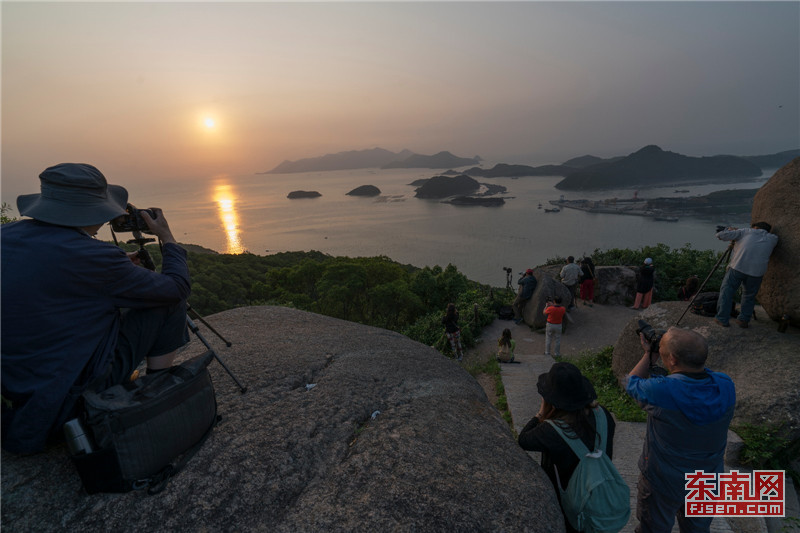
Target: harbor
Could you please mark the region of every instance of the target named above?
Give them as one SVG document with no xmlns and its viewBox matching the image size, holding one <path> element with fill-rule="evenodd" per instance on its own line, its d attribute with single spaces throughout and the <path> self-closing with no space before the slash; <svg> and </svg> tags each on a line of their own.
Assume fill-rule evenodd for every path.
<svg viewBox="0 0 800 533">
<path fill-rule="evenodd" d="M 641 216 L 661 221 L 678 222 L 681 217 L 689 216 L 703 218 L 717 218 L 724 215 L 731 216 L 740 216 L 749 214 L 757 188 L 719 191 L 702 196 L 646 198 L 640 198 L 637 190 L 631 198 L 612 198 L 600 200 L 577 199 L 568 201 L 563 194 L 558 200 L 548 201 L 555 208 L 544 210 L 550 212 L 566 208 L 596 213 Z"/>
</svg>

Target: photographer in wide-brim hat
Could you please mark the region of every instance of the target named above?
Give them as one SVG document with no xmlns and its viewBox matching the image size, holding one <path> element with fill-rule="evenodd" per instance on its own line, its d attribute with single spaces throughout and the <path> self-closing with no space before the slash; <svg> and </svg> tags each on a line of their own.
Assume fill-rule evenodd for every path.
<svg viewBox="0 0 800 533">
<path fill-rule="evenodd" d="M 537 388 L 542 400 L 539 411 L 535 417 L 530 420 L 519 434 L 518 441 L 524 450 L 542 452 L 541 464 L 556 489 L 559 479 L 562 489 L 566 489 L 569 481 L 580 460 L 559 434 L 549 421 L 559 426 L 567 437 L 581 440 L 589 450 L 594 450 L 596 441 L 596 419 L 594 410 L 598 409 L 605 418 L 607 427 L 606 442 L 601 443 L 609 457 L 613 457 L 613 442 L 615 423 L 610 413 L 604 407 L 597 405 L 597 395 L 592 384 L 575 365 L 567 362 L 559 362 L 553 364 L 549 372 L 542 374 L 538 377 Z M 567 532 L 575 532 L 574 528 L 565 520 Z"/>
<path fill-rule="evenodd" d="M 171 367 L 176 350 L 188 342 L 186 323 L 186 301 L 191 289 L 185 251 L 176 242 L 161 209 L 151 208 L 154 218 L 142 210 L 142 219 L 162 244 L 162 273 L 140 267 L 135 252 L 129 255 L 116 246 L 93 238 L 103 224 L 126 214 L 128 192 L 121 186 L 109 185 L 100 170 L 88 164 L 64 163 L 50 167 L 40 174 L 40 193 L 21 195 L 17 200 L 19 213 L 26 218 L 2 226 L 2 356 L 0 381 L 2 385 L 2 447 L 17 454 L 41 451 L 51 437 L 60 437 L 63 422 L 74 416 L 76 399 L 89 386 L 98 390 L 127 380 L 145 357 L 150 372 Z"/>
</svg>

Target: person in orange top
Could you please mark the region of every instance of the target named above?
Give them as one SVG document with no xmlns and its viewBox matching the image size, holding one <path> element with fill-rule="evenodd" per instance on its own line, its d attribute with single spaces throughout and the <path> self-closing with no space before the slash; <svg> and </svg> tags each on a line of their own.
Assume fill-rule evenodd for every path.
<svg viewBox="0 0 800 533">
<path fill-rule="evenodd" d="M 550 350 L 552 342 L 554 341 L 554 356 L 560 356 L 560 350 L 562 327 L 562 322 L 567 309 L 560 305 L 562 300 L 559 296 L 546 301 L 545 307 L 543 314 L 547 316 L 546 334 L 545 355 L 550 355 Z"/>
</svg>

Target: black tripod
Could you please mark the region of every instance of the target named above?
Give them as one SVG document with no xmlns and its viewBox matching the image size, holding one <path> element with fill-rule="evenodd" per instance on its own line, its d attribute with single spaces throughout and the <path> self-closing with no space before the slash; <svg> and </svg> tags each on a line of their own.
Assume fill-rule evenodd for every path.
<svg viewBox="0 0 800 533">
<path fill-rule="evenodd" d="M 224 342 L 229 348 L 232 344 L 221 335 L 202 318 L 187 302 L 187 325 L 191 332 L 195 334 L 201 342 L 208 350 L 233 380 L 239 388 L 241 393 L 245 393 L 247 389 L 235 376 L 225 363 L 207 341 L 200 333 L 198 327 L 189 315 L 199 320 Z M 148 269 L 154 271 L 156 268 L 151 256 L 144 246 L 147 242 L 155 242 L 155 239 L 143 237 L 141 233 L 137 231 L 132 231 L 134 238 L 125 242 L 129 244 L 139 244 L 139 249 L 137 252 L 137 256 L 143 266 Z M 116 236 L 112 230 L 112 235 L 116 243 Z"/>
<path fill-rule="evenodd" d="M 730 257 L 734 246 L 734 241 L 731 241 L 727 248 L 713 267 L 692 298 L 687 307 L 677 321 L 676 320 L 675 326 L 677 326 L 691 307 L 695 299 L 702 291 L 709 279 L 723 262 L 724 261 L 727 265 L 727 261 Z"/>
</svg>

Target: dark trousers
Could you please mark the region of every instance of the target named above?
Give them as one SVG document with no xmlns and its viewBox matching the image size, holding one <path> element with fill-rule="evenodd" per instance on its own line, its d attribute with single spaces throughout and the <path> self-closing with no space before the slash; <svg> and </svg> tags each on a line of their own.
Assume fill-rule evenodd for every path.
<svg viewBox="0 0 800 533">
<path fill-rule="evenodd" d="M 636 515 L 639 522 L 635 529 L 636 533 L 670 533 L 677 517 L 680 533 L 709 533 L 712 517 L 686 517 L 684 513 L 685 509 L 685 502 L 673 500 L 666 496 L 653 491 L 650 482 L 640 473 L 638 483 L 637 504 Z"/>
<path fill-rule="evenodd" d="M 105 388 L 122 383 L 128 379 L 132 373 L 145 358 L 162 356 L 170 353 L 185 345 L 189 340 L 186 316 L 186 302 L 182 301 L 172 306 L 143 309 L 123 309 L 122 314 L 122 321 L 110 374 L 105 382 Z"/>
</svg>

